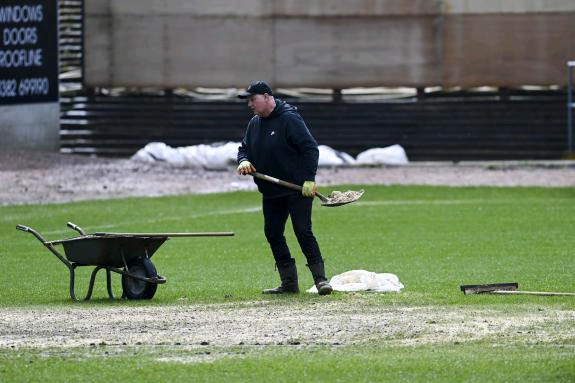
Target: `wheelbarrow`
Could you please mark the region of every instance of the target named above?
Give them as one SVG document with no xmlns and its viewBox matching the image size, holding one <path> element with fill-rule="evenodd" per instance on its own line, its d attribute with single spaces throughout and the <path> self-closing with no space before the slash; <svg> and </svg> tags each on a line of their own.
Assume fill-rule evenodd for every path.
<svg viewBox="0 0 575 383">
<path fill-rule="evenodd" d="M 47 248 L 68 268 L 70 281 L 69 286 L 71 300 L 77 300 L 75 290 L 75 269 L 80 266 L 96 266 L 91 274 L 87 293 L 83 300 L 89 300 L 92 295 L 95 279 L 98 271 L 104 269 L 106 273 L 107 292 L 111 300 L 115 298 L 112 289 L 111 272 L 120 274 L 123 292 L 122 297 L 132 300 L 151 299 L 155 295 L 158 284 L 164 284 L 167 280 L 158 274 L 154 265 L 150 259 L 160 246 L 171 237 L 234 236 L 233 232 L 168 233 L 117 233 L 97 232 L 89 235 L 80 227 L 68 221 L 67 226 L 78 232 L 80 236 L 60 240 L 48 241 L 32 228 L 18 224 L 16 229 L 33 234 Z M 55 248 L 60 244 L 64 250 L 64 256 Z"/>
</svg>

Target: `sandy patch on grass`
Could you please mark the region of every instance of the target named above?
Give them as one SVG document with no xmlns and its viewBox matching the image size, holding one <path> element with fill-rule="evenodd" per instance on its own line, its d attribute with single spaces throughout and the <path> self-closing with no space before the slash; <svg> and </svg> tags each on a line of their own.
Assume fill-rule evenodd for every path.
<svg viewBox="0 0 575 383">
<path fill-rule="evenodd" d="M 575 339 L 575 311 L 550 308 L 509 312 L 493 309 L 485 310 L 451 307 L 388 307 L 384 304 L 366 304 L 360 299 L 330 301 L 324 297 L 315 302 L 303 303 L 260 302 L 141 307 L 65 307 L 15 308 L 3 309 L 0 321 L 0 349 L 38 348 L 105 347 L 162 346 L 171 349 L 212 346 L 224 349 L 239 346 L 291 346 L 348 345 L 369 341 L 387 342 L 396 345 L 416 345 L 434 343 L 460 343 L 486 338 L 511 340 L 528 343 L 556 342 Z"/>
</svg>

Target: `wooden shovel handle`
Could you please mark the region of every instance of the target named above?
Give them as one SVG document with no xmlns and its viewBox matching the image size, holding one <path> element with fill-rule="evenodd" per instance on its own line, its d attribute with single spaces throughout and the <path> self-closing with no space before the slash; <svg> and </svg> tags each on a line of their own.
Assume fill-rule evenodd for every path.
<svg viewBox="0 0 575 383">
<path fill-rule="evenodd" d="M 509 290 L 498 290 L 491 292 L 491 294 L 508 295 L 528 295 L 549 296 L 575 296 L 575 293 L 569 292 L 547 292 L 531 291 Z"/>
<path fill-rule="evenodd" d="M 302 188 L 303 187 L 286 181 L 280 180 L 280 179 L 263 174 L 256 172 L 255 172 L 250 174 L 254 177 L 257 178 L 273 183 L 295 190 L 302 192 Z M 318 192 L 316 191 L 316 195 L 323 203 L 328 202 L 328 199 L 324 196 Z"/>
</svg>

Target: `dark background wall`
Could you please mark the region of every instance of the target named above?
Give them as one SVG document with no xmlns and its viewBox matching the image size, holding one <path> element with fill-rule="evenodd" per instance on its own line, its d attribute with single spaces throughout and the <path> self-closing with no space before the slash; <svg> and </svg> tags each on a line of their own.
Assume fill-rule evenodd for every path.
<svg viewBox="0 0 575 383">
<path fill-rule="evenodd" d="M 410 160 L 448 160 L 452 161 L 496 159 L 561 159 L 567 149 L 566 108 L 564 92 L 542 92 L 535 94 L 502 94 L 432 97 L 392 102 L 306 102 L 287 99 L 299 109 L 319 143 L 353 155 L 370 148 L 399 144 L 404 147 Z M 151 141 L 160 141 L 174 147 L 229 141 L 240 141 L 251 114 L 243 101 L 199 102 L 188 98 L 134 95 L 116 97 L 95 95 L 63 99 L 63 109 L 61 139 L 63 151 L 108 156 L 130 156 Z"/>
</svg>

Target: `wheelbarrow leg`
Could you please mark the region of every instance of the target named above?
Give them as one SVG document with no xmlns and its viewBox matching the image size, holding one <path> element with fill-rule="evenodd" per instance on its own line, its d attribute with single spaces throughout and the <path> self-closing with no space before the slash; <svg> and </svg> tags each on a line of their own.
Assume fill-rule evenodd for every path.
<svg viewBox="0 0 575 383">
<path fill-rule="evenodd" d="M 98 272 L 102 269 L 106 269 L 106 281 L 108 294 L 111 299 L 115 299 L 112 291 L 111 278 L 111 274 L 109 269 L 103 266 L 98 266 L 92 271 L 91 275 L 87 294 L 84 300 L 88 300 L 90 299 L 92 294 L 96 276 Z"/>
<path fill-rule="evenodd" d="M 71 266 L 67 268 L 69 268 L 70 280 L 69 286 L 70 296 L 72 300 L 77 301 L 78 301 L 75 294 L 75 270 L 74 266 Z"/>
<path fill-rule="evenodd" d="M 81 301 L 76 297 L 75 288 L 75 265 L 73 265 L 69 267 L 70 275 L 70 296 L 72 300 L 77 301 Z M 87 293 L 83 300 L 85 301 L 90 299 L 92 294 L 95 277 L 99 267 L 97 267 L 92 273 Z"/>
<path fill-rule="evenodd" d="M 106 277 L 108 296 L 109 294 L 110 299 L 115 299 L 114 294 L 113 296 L 111 277 L 111 272 L 109 268 L 106 268 Z"/>
<path fill-rule="evenodd" d="M 91 274 L 88 290 L 87 294 L 84 299 L 85 301 L 90 299 L 93 292 L 93 290 L 95 279 L 97 272 L 102 268 L 99 266 L 97 267 L 95 267 Z"/>
<path fill-rule="evenodd" d="M 106 270 L 107 291 L 110 298 L 113 299 L 115 298 L 113 294 L 112 288 L 111 277 L 111 273 L 109 269 L 102 266 L 98 266 L 92 271 L 90 279 L 87 293 L 83 300 L 85 301 L 90 300 L 92 295 L 96 276 L 99 270 L 104 269 Z M 75 267 L 73 266 L 69 268 L 70 272 L 70 296 L 72 300 L 79 301 L 76 296 L 75 289 Z"/>
</svg>

